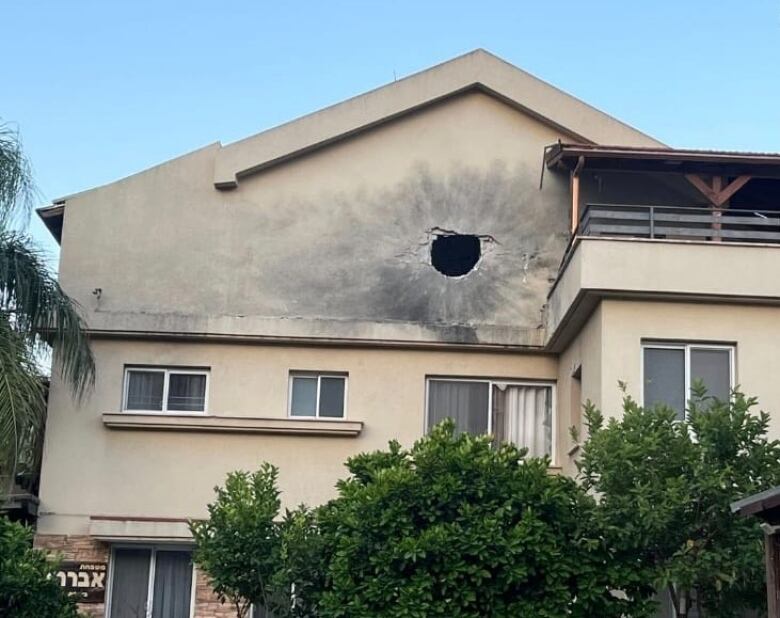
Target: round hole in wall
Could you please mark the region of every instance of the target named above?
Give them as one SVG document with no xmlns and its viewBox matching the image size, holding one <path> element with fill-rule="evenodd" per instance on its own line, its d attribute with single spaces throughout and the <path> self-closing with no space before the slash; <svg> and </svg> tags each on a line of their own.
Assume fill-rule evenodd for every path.
<svg viewBox="0 0 780 618">
<path fill-rule="evenodd" d="M 445 276 L 454 277 L 466 275 L 475 267 L 481 256 L 481 242 L 479 237 L 475 235 L 457 234 L 449 234 L 445 235 L 436 235 L 431 244 L 431 263 L 436 270 Z"/>
</svg>

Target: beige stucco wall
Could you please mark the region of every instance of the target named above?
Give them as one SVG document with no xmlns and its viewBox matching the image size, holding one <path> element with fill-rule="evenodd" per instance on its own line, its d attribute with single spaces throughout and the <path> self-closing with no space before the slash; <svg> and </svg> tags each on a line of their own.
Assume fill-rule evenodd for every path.
<svg viewBox="0 0 780 618">
<path fill-rule="evenodd" d="M 559 462 L 565 474 L 575 474 L 578 453 L 569 435 L 569 428 L 581 420 L 581 437 L 587 437 L 584 422 L 576 413 L 576 406 L 590 401 L 608 417 L 620 417 L 624 394 L 618 383 L 626 384 L 626 394 L 642 403 L 641 367 L 642 361 L 642 342 L 652 340 L 735 345 L 735 382 L 744 393 L 759 398 L 759 407 L 770 414 L 770 436 L 780 440 L 780 390 L 777 377 L 780 372 L 780 363 L 777 352 L 780 348 L 780 307 L 739 304 L 600 299 L 584 325 L 560 354 L 558 380 Z M 573 387 L 572 370 L 581 365 L 581 385 Z"/>
<path fill-rule="evenodd" d="M 571 428 L 575 426 L 581 442 L 587 435 L 583 423 L 583 404 L 589 401 L 598 406 L 601 404 L 602 386 L 602 370 L 603 312 L 598 305 L 577 335 L 559 356 L 558 391 L 558 429 L 559 461 L 564 473 L 572 475 L 576 473 L 575 461 L 577 456 L 575 447 L 577 443 L 571 436 Z M 573 375 L 575 371 L 579 374 L 578 378 Z"/>
<path fill-rule="evenodd" d="M 424 433 L 426 375 L 556 380 L 557 360 L 546 355 L 270 346 L 198 343 L 171 343 L 116 340 L 95 340 L 94 348 L 98 365 L 98 377 L 93 396 L 80 404 L 74 403 L 58 379 L 53 382 L 42 476 L 40 534 L 86 534 L 90 515 L 101 515 L 173 518 L 203 516 L 214 485 L 222 483 L 227 472 L 237 469 L 255 470 L 263 460 L 278 464 L 285 505 L 318 504 L 333 496 L 335 481 L 344 476 L 343 461 L 353 454 L 385 447 L 394 438 L 409 446 Z M 347 419 L 365 422 L 359 438 L 112 430 L 104 427 L 100 414 L 120 410 L 125 364 L 146 364 L 210 366 L 209 411 L 213 415 L 285 418 L 287 411 L 289 370 L 318 370 L 341 371 L 349 373 Z"/>
<path fill-rule="evenodd" d="M 548 300 L 546 320 L 548 338 L 558 339 L 567 328 L 567 323 L 584 315 L 580 309 L 590 303 L 595 296 L 673 297 L 679 299 L 694 299 L 706 302 L 723 301 L 751 303 L 780 303 L 780 279 L 775 275 L 780 269 L 780 246 L 774 245 L 675 240 L 648 240 L 581 237 L 563 272 L 556 282 Z"/>
<path fill-rule="evenodd" d="M 215 190 L 212 177 L 219 148 L 216 144 L 118 182 L 67 199 L 65 212 L 60 272 L 63 287 L 83 304 L 90 327 L 99 330 L 200 333 L 272 337 L 286 336 L 541 345 L 541 308 L 566 243 L 569 216 L 568 179 L 549 172 L 540 191 L 543 147 L 568 136 L 485 93 L 471 90 L 241 180 L 236 190 Z M 475 271 L 463 278 L 445 278 L 430 266 L 429 243 L 437 228 L 483 237 L 483 257 Z"/>
<path fill-rule="evenodd" d="M 641 402 L 640 369 L 641 368 L 641 340 L 674 340 L 694 342 L 735 344 L 736 348 L 735 366 L 737 383 L 745 393 L 758 398 L 762 407 L 772 415 L 771 434 L 780 439 L 780 391 L 778 387 L 780 338 L 780 307 L 692 303 L 605 301 L 602 305 L 603 322 L 601 404 L 606 414 L 614 415 L 620 413 L 622 394 L 617 386 L 619 380 L 627 383 L 627 393 Z"/>
</svg>

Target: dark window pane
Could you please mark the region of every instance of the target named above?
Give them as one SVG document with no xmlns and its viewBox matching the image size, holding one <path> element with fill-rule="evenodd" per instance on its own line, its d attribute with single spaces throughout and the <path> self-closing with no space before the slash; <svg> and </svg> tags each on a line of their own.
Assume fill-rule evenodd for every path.
<svg viewBox="0 0 780 618">
<path fill-rule="evenodd" d="M 691 381 L 701 380 L 707 389 L 707 394 L 724 401 L 728 400 L 731 387 L 730 354 L 729 350 L 700 348 L 691 348 Z"/>
<path fill-rule="evenodd" d="M 461 432 L 468 432 L 474 434 L 483 434 L 488 432 L 488 412 L 489 384 L 484 382 L 450 381 L 433 380 L 429 382 L 428 421 L 429 429 L 446 418 L 451 418 L 455 421 L 456 429 Z"/>
<path fill-rule="evenodd" d="M 316 416 L 317 387 L 317 377 L 294 377 L 292 388 L 291 416 Z"/>
<path fill-rule="evenodd" d="M 168 402 L 168 410 L 175 411 L 204 411 L 205 407 L 206 375 L 182 374 L 171 373 L 169 377 Z"/>
<path fill-rule="evenodd" d="M 154 589 L 152 618 L 189 618 L 190 614 L 192 572 L 191 553 L 184 551 L 157 551 L 154 579 Z"/>
<path fill-rule="evenodd" d="M 684 419 L 686 403 L 685 382 L 685 350 L 675 349 L 644 348 L 644 407 L 652 407 L 658 404 L 665 404 L 674 410 L 680 419 Z"/>
<path fill-rule="evenodd" d="M 133 370 L 128 372 L 128 381 L 127 398 L 125 409 L 130 410 L 148 410 L 161 411 L 163 399 L 164 373 L 160 371 L 147 371 Z"/>
<path fill-rule="evenodd" d="M 136 618 L 140 616 L 146 616 L 146 606 L 148 594 L 150 555 L 150 551 L 141 549 L 117 549 L 114 553 L 112 590 L 111 591 L 111 618 Z"/>
<path fill-rule="evenodd" d="M 323 417 L 342 418 L 344 415 L 344 402 L 345 382 L 345 378 L 322 377 L 320 385 L 320 404 L 319 415 Z"/>
</svg>

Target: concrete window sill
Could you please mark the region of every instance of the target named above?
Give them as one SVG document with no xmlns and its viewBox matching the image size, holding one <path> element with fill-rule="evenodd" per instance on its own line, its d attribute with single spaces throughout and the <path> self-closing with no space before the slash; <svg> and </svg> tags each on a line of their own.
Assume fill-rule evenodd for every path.
<svg viewBox="0 0 780 618">
<path fill-rule="evenodd" d="M 235 417 L 204 415 L 147 414 L 120 413 L 104 413 L 102 419 L 105 427 L 116 430 L 188 431 L 298 435 L 357 437 L 362 431 L 363 423 L 358 421 L 336 420 L 308 420 L 281 418 Z"/>
</svg>

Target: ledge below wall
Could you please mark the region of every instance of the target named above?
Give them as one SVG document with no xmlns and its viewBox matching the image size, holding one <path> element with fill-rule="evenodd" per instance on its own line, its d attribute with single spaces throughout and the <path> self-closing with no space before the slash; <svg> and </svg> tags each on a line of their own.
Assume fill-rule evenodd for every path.
<svg viewBox="0 0 780 618">
<path fill-rule="evenodd" d="M 344 437 L 357 437 L 362 431 L 363 423 L 358 421 L 265 418 L 251 417 L 233 417 L 205 415 L 142 414 L 122 413 L 104 413 L 102 417 L 104 426 L 111 429 L 166 431 L 186 431 L 301 435 Z"/>
</svg>

